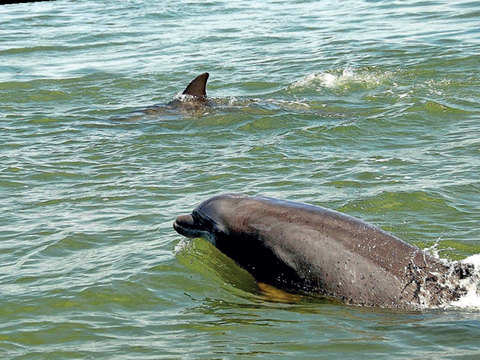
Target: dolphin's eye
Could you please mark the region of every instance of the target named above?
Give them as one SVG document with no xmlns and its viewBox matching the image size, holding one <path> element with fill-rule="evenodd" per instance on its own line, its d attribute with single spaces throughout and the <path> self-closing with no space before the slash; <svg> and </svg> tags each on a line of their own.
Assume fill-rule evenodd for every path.
<svg viewBox="0 0 480 360">
<path fill-rule="evenodd" d="M 209 224 L 207 222 L 197 211 L 193 211 L 192 213 L 192 217 L 193 217 L 195 223 L 198 225 L 205 227 Z"/>
<path fill-rule="evenodd" d="M 215 221 L 204 214 L 194 210 L 192 213 L 192 216 L 196 224 L 201 227 L 208 231 L 212 231 L 216 229 L 217 225 Z"/>
<path fill-rule="evenodd" d="M 192 214 L 191 214 L 195 224 L 201 224 L 202 222 L 201 218 L 199 217 L 197 212 L 195 211 L 193 211 Z"/>
</svg>

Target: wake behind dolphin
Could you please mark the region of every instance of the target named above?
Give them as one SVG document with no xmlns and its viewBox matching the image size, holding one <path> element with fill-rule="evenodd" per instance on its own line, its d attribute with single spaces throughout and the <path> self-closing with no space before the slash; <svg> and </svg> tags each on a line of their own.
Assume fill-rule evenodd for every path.
<svg viewBox="0 0 480 360">
<path fill-rule="evenodd" d="M 466 280 L 476 281 L 474 265 L 463 263 L 445 263 L 421 250 L 378 228 L 353 217 L 325 208 L 259 196 L 253 197 L 235 194 L 226 194 L 213 197 L 200 204 L 191 214 L 178 216 L 173 225 L 177 232 L 187 237 L 205 237 L 220 250 L 252 274 L 258 281 L 273 285 L 284 290 L 337 299 L 349 304 L 402 309 L 416 309 L 441 306 L 458 300 L 467 293 Z"/>
</svg>

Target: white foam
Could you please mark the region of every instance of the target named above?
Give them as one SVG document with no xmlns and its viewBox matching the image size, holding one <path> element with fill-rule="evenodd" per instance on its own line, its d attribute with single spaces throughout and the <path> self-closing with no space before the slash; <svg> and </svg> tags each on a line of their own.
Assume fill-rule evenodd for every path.
<svg viewBox="0 0 480 360">
<path fill-rule="evenodd" d="M 191 102 L 196 100 L 198 98 L 194 96 L 189 94 L 184 94 L 180 92 L 176 94 L 174 98 L 176 100 L 178 100 L 182 102 Z"/>
<path fill-rule="evenodd" d="M 463 263 L 467 263 L 472 264 L 476 267 L 480 267 L 480 254 L 475 254 L 462 260 Z"/>
<path fill-rule="evenodd" d="M 430 247 L 423 249 L 425 253 L 435 258 L 450 268 L 452 274 L 458 264 L 471 264 L 474 266 L 472 275 L 462 279 L 453 281 L 449 279 L 442 285 L 453 290 L 459 287 L 466 289 L 467 293 L 458 300 L 438 306 L 432 306 L 427 299 L 430 297 L 427 290 L 422 287 L 422 290 L 420 294 L 420 309 L 427 309 L 437 308 L 446 309 L 457 309 L 472 310 L 476 311 L 480 310 L 480 254 L 474 255 L 460 261 L 450 261 L 440 256 L 440 251 L 447 250 L 449 249 L 439 249 L 439 243 L 437 242 Z M 441 274 L 435 274 L 440 278 Z"/>
<path fill-rule="evenodd" d="M 377 71 L 367 70 L 355 70 L 349 67 L 339 71 L 316 73 L 310 74 L 298 81 L 297 81 L 290 86 L 294 88 L 301 87 L 316 87 L 318 91 L 321 88 L 330 88 L 330 89 L 347 86 L 351 84 L 360 84 L 367 87 L 375 86 L 380 84 L 391 75 L 388 73 L 382 73 Z"/>
<path fill-rule="evenodd" d="M 480 291 L 479 287 L 480 283 L 480 254 L 475 254 L 461 261 L 461 263 L 470 264 L 474 265 L 474 272 L 472 276 L 462 280 L 460 280 L 460 285 L 464 287 L 467 291 L 467 294 L 463 296 L 457 301 L 451 303 L 447 305 L 447 308 L 458 308 L 472 310 L 480 310 Z"/>
<path fill-rule="evenodd" d="M 340 77 L 327 73 L 325 73 L 320 75 L 320 78 L 322 85 L 328 88 L 332 88 L 338 85 L 340 78 Z"/>
<path fill-rule="evenodd" d="M 319 74 L 309 74 L 304 78 L 292 84 L 292 87 L 309 87 L 318 83 L 323 87 L 332 88 L 338 85 L 339 77 L 329 73 L 321 73 Z"/>
<path fill-rule="evenodd" d="M 286 108 L 298 109 L 299 108 L 310 108 L 310 106 L 307 102 L 299 100 L 294 100 L 290 101 L 278 99 L 267 99 L 266 101 L 274 105 L 278 105 L 279 107 Z"/>
<path fill-rule="evenodd" d="M 179 243 L 175 245 L 174 252 L 176 254 L 177 254 L 183 251 L 190 245 L 191 245 L 191 241 L 187 239 L 181 239 Z"/>
</svg>

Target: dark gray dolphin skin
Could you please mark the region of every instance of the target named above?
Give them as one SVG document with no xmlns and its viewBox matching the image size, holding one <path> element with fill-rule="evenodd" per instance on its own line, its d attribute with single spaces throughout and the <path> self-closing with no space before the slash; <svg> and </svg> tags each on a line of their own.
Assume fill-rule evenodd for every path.
<svg viewBox="0 0 480 360">
<path fill-rule="evenodd" d="M 167 105 L 173 106 L 194 107 L 209 105 L 207 97 L 206 89 L 206 85 L 209 77 L 209 72 L 204 73 L 199 75 L 190 82 L 181 95 L 186 95 L 186 97 L 182 99 L 175 99 Z"/>
<path fill-rule="evenodd" d="M 168 103 L 169 104 L 154 105 L 142 110 L 140 112 L 152 115 L 158 114 L 158 112 L 169 108 L 187 110 L 193 111 L 202 110 L 211 105 L 207 97 L 206 90 L 206 85 L 210 74 L 206 72 L 199 75 L 191 81 L 182 93 L 183 97 L 178 97 Z"/>
<path fill-rule="evenodd" d="M 191 81 L 182 93 L 183 96 L 178 96 L 167 104 L 161 104 L 153 105 L 137 111 L 136 115 L 128 118 L 131 119 L 136 119 L 143 114 L 154 115 L 158 115 L 159 113 L 166 112 L 171 109 L 175 110 L 198 111 L 202 111 L 211 105 L 211 104 L 207 97 L 207 83 L 209 75 L 207 72 L 197 76 L 196 78 Z"/>
<path fill-rule="evenodd" d="M 192 80 L 183 92 L 184 95 L 190 95 L 194 97 L 198 100 L 201 101 L 205 101 L 207 96 L 206 91 L 206 84 L 208 80 L 209 76 L 209 72 L 205 72 L 194 79 Z"/>
<path fill-rule="evenodd" d="M 459 280 L 471 276 L 474 267 L 464 264 L 445 264 L 421 250 L 378 228 L 353 217 L 325 208 L 299 203 L 258 196 L 253 197 L 236 194 L 223 194 L 208 199 L 195 208 L 191 214 L 178 216 L 172 226 L 177 232 L 189 238 L 203 237 L 209 240 L 220 250 L 252 274 L 257 280 L 287 291 L 338 299 L 348 304 L 403 309 L 417 309 L 427 306 L 437 306 L 457 299 L 467 291 L 459 285 Z"/>
</svg>

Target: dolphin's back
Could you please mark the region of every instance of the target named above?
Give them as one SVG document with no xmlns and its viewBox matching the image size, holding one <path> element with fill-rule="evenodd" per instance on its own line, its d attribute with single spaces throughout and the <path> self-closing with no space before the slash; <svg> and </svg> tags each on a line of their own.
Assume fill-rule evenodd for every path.
<svg viewBox="0 0 480 360">
<path fill-rule="evenodd" d="M 263 197 L 247 197 L 237 205 L 235 217 L 230 225 L 231 235 L 235 238 L 250 237 L 250 243 L 260 242 L 261 246 L 256 249 L 257 255 L 250 253 L 242 257 L 250 260 L 258 255 L 255 266 L 244 265 L 262 281 L 273 280 L 274 285 L 292 290 L 300 290 L 309 293 L 318 293 L 360 305 L 408 308 L 420 301 L 420 285 L 430 278 L 432 282 L 437 279 L 429 275 L 446 273 L 447 267 L 421 250 L 378 228 L 353 217 L 326 208 Z"/>
</svg>

